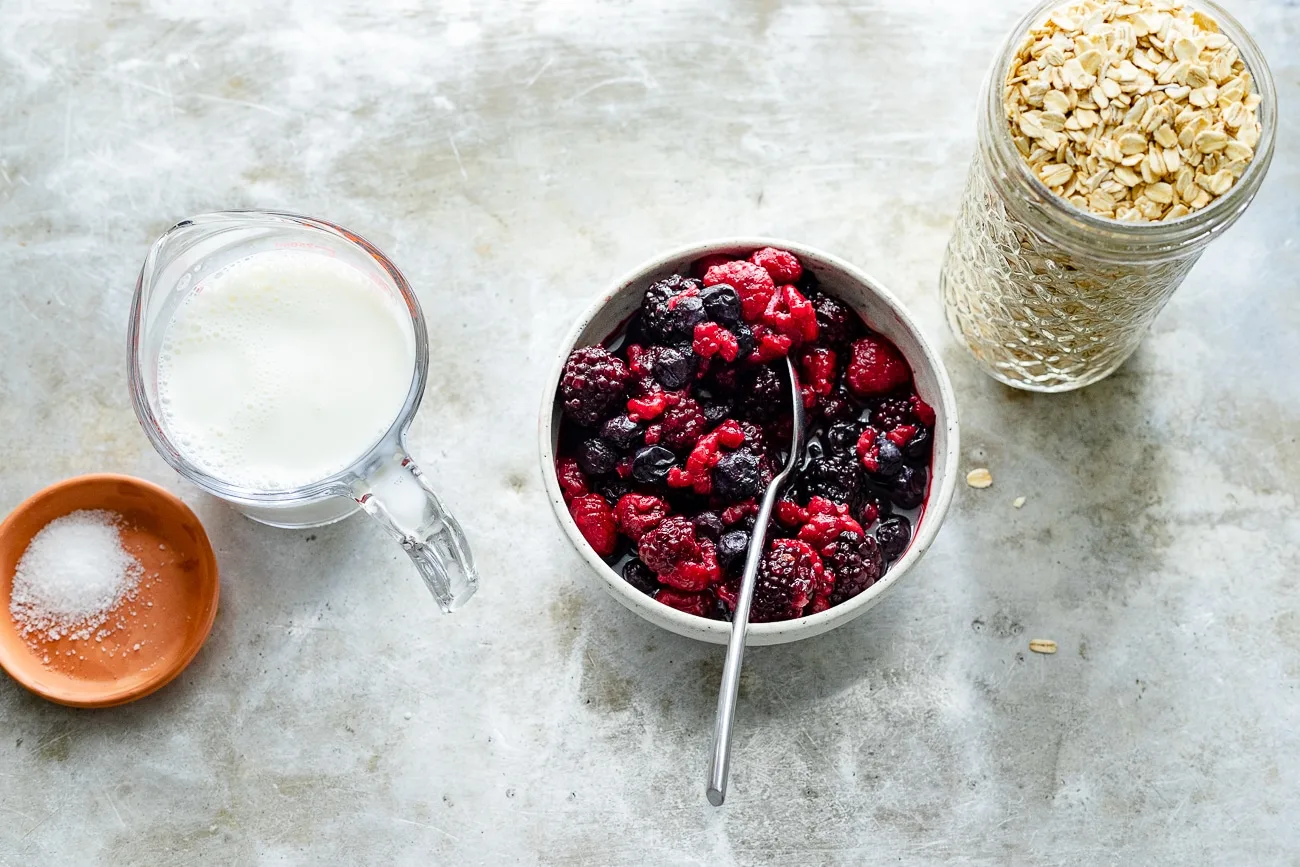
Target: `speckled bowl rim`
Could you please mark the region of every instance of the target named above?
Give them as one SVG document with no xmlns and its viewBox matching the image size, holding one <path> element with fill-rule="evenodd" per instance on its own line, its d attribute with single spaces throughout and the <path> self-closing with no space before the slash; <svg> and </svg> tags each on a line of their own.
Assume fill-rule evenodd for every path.
<svg viewBox="0 0 1300 867">
<path fill-rule="evenodd" d="M 716 644 L 726 644 L 732 624 L 691 615 L 662 604 L 633 588 L 593 551 L 582 536 L 565 505 L 554 468 L 556 394 L 566 359 L 591 321 L 616 298 L 639 287 L 650 273 L 676 262 L 678 269 L 707 255 L 772 246 L 790 251 L 803 259 L 858 284 L 889 308 L 920 348 L 921 358 L 907 357 L 914 370 L 920 365 L 932 372 L 939 391 L 936 426 L 945 426 L 947 447 L 942 455 L 934 455 L 929 499 L 909 548 L 880 581 L 853 599 L 822 612 L 793 620 L 748 625 L 747 643 L 754 646 L 786 643 L 822 634 L 851 621 L 874 606 L 903 579 L 933 543 L 954 497 L 959 455 L 959 437 L 955 394 L 945 367 L 916 322 L 895 296 L 863 271 L 836 256 L 805 245 L 781 239 L 760 237 L 729 237 L 682 246 L 648 259 L 615 281 L 581 315 L 566 337 L 544 387 L 539 422 L 539 452 L 544 485 L 556 518 L 568 541 L 602 579 L 606 589 L 623 605 L 645 619 L 678 635 Z"/>
</svg>

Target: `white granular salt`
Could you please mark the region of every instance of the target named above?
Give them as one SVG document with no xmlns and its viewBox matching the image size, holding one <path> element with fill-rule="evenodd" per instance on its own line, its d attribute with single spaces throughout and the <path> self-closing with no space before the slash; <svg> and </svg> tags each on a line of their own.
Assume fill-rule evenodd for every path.
<svg viewBox="0 0 1300 867">
<path fill-rule="evenodd" d="M 84 640 L 111 632 L 100 629 L 111 611 L 125 600 L 134 598 L 143 570 L 138 560 L 124 549 L 119 528 L 123 520 L 117 513 L 101 510 L 79 510 L 51 521 L 34 536 L 18 563 L 13 579 L 9 612 L 24 638 L 55 640 L 65 637 Z"/>
</svg>

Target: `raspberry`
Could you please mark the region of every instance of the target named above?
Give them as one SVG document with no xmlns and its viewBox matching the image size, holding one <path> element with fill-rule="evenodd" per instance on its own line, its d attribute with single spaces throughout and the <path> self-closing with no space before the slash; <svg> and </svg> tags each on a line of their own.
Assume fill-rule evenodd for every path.
<svg viewBox="0 0 1300 867">
<path fill-rule="evenodd" d="M 812 599 L 815 591 L 825 582 L 824 566 L 818 554 L 804 541 L 777 538 L 763 558 L 758 575 L 750 618 L 755 622 L 769 622 L 799 617 Z"/>
<path fill-rule="evenodd" d="M 800 527 L 808 522 L 809 518 L 807 511 L 793 500 L 781 499 L 776 504 L 777 521 L 789 527 Z"/>
<path fill-rule="evenodd" d="M 804 351 L 800 358 L 800 366 L 801 382 L 818 397 L 830 396 L 834 388 L 836 371 L 836 354 L 832 350 L 822 347 L 814 347 Z"/>
<path fill-rule="evenodd" d="M 823 554 L 825 568 L 833 575 L 835 580 L 834 589 L 829 600 L 831 605 L 837 605 L 859 594 L 876 582 L 884 572 L 884 558 L 875 538 L 855 532 L 843 532 Z"/>
<path fill-rule="evenodd" d="M 710 472 L 721 458 L 720 447 L 725 446 L 730 449 L 739 448 L 744 442 L 744 435 L 737 422 L 729 420 L 720 425 L 710 433 L 698 439 L 686 462 L 685 469 L 674 468 L 669 472 L 667 480 L 670 487 L 679 488 L 692 487 L 697 494 L 706 495 L 712 491 L 712 481 Z"/>
<path fill-rule="evenodd" d="M 625 563 L 622 572 L 623 578 L 637 590 L 648 595 L 654 595 L 659 588 L 659 584 L 652 571 L 639 558 L 632 558 Z"/>
<path fill-rule="evenodd" d="M 734 362 L 739 351 L 739 345 L 735 336 L 729 331 L 716 323 L 704 322 L 695 326 L 692 348 L 695 354 L 706 359 L 719 355 L 727 362 Z"/>
<path fill-rule="evenodd" d="M 670 396 L 668 409 L 664 412 L 661 422 L 661 441 L 670 448 L 682 451 L 691 449 L 707 428 L 707 421 L 697 401 L 681 393 L 674 402 Z"/>
<path fill-rule="evenodd" d="M 646 291 L 640 309 L 640 326 L 645 335 L 659 342 L 668 342 L 667 328 L 672 310 L 669 303 L 673 298 L 689 289 L 700 289 L 700 282 L 674 274 L 652 284 Z"/>
<path fill-rule="evenodd" d="M 849 386 L 861 398 L 885 393 L 905 384 L 911 380 L 910 368 L 892 344 L 877 336 L 867 336 L 854 342 L 851 351 L 851 358 L 846 375 Z"/>
<path fill-rule="evenodd" d="M 755 346 L 753 350 L 746 356 L 746 360 L 753 364 L 760 364 L 785 357 L 794 343 L 789 336 L 774 331 L 764 325 L 754 325 L 751 330 Z"/>
<path fill-rule="evenodd" d="M 901 450 L 911 442 L 919 429 L 916 425 L 904 424 L 896 427 L 885 434 L 886 438 Z"/>
<path fill-rule="evenodd" d="M 749 261 L 763 268 L 777 284 L 794 283 L 799 280 L 803 272 L 802 265 L 794 254 L 776 248 L 766 247 L 755 252 L 749 257 Z"/>
<path fill-rule="evenodd" d="M 695 277 L 702 278 L 712 267 L 725 264 L 734 261 L 735 257 L 722 254 L 713 254 L 702 258 L 694 262 L 691 267 L 691 272 Z"/>
<path fill-rule="evenodd" d="M 587 481 L 576 460 L 570 457 L 562 457 L 557 460 L 556 465 L 557 478 L 565 503 L 569 504 L 574 499 L 588 493 Z"/>
<path fill-rule="evenodd" d="M 815 292 L 807 296 L 814 309 L 820 342 L 838 352 L 844 352 L 848 350 L 853 341 L 861 335 L 863 329 L 860 318 L 848 307 L 838 300 L 819 292 Z"/>
<path fill-rule="evenodd" d="M 797 538 L 811 545 L 814 550 L 821 552 L 835 541 L 841 533 L 848 532 L 862 533 L 862 528 L 849 514 L 849 506 L 845 504 L 837 504 L 820 497 L 811 497 L 806 510 L 809 519 L 799 530 Z"/>
<path fill-rule="evenodd" d="M 669 399 L 666 392 L 657 391 L 644 398 L 633 398 L 627 402 L 626 406 L 630 418 L 635 422 L 652 420 L 662 415 L 667 408 Z"/>
<path fill-rule="evenodd" d="M 818 332 L 815 314 L 812 306 L 793 285 L 785 285 L 777 288 L 771 297 L 763 313 L 762 321 L 774 331 L 788 337 L 793 345 L 816 340 Z"/>
<path fill-rule="evenodd" d="M 633 342 L 626 347 L 627 364 L 632 374 L 637 377 L 644 377 L 651 373 L 648 356 L 649 349 Z"/>
<path fill-rule="evenodd" d="M 911 523 L 905 516 L 898 515 L 884 520 L 876 530 L 876 539 L 883 556 L 890 561 L 898 559 L 905 551 L 911 539 Z"/>
<path fill-rule="evenodd" d="M 702 593 L 687 593 L 679 592 L 669 588 L 662 588 L 655 596 L 656 600 L 668 606 L 686 613 L 701 617 L 707 617 L 712 606 L 709 595 Z"/>
<path fill-rule="evenodd" d="M 630 375 L 627 365 L 602 347 L 593 346 L 575 349 L 566 361 L 561 381 L 561 391 L 564 413 L 575 422 L 584 426 L 592 426 L 608 417 L 621 399 Z"/>
<path fill-rule="evenodd" d="M 641 558 L 658 576 L 661 582 L 677 589 L 695 593 L 703 590 L 720 578 L 721 572 L 716 560 L 716 549 L 711 541 L 697 539 L 694 525 L 690 519 L 678 516 L 665 518 L 655 529 L 646 533 L 639 542 L 638 549 Z"/>
<path fill-rule="evenodd" d="M 669 514 L 669 506 L 665 501 L 655 496 L 629 493 L 619 499 L 614 511 L 617 528 L 625 535 L 637 542 L 648 532 L 658 526 Z"/>
<path fill-rule="evenodd" d="M 617 531 L 613 513 L 607 501 L 599 494 L 586 494 L 573 499 L 569 505 L 570 513 L 584 538 L 598 555 L 604 557 L 611 555 L 617 547 Z"/>
<path fill-rule="evenodd" d="M 735 260 L 712 266 L 705 273 L 703 280 L 705 287 L 722 284 L 729 285 L 736 289 L 741 299 L 742 316 L 746 322 L 758 322 L 776 289 L 776 285 L 768 272 L 758 265 L 742 260 Z"/>
<path fill-rule="evenodd" d="M 909 400 L 912 406 L 912 412 L 915 418 L 923 425 L 927 427 L 931 427 L 935 424 L 936 418 L 935 412 L 931 406 L 920 398 L 916 393 L 910 395 Z"/>
<path fill-rule="evenodd" d="M 723 522 L 727 527 L 737 524 L 747 517 L 756 515 L 758 511 L 758 504 L 752 499 L 728 507 L 722 511 L 721 516 Z"/>
</svg>

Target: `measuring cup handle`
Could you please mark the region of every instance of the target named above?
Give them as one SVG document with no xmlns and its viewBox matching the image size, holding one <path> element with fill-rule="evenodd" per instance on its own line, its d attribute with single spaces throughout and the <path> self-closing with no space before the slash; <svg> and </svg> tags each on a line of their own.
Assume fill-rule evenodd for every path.
<svg viewBox="0 0 1300 867">
<path fill-rule="evenodd" d="M 464 604 L 477 591 L 478 579 L 470 549 L 460 525 L 446 510 L 422 471 L 404 451 L 398 450 L 393 456 L 380 463 L 364 478 L 358 480 L 353 487 L 353 496 L 366 512 L 379 521 L 389 534 L 398 540 L 413 562 L 443 612 L 450 613 Z"/>
</svg>

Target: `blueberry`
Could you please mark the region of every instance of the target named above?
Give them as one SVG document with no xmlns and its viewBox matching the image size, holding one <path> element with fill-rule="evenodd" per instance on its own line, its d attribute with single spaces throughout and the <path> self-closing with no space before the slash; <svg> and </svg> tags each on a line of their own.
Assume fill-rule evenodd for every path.
<svg viewBox="0 0 1300 867">
<path fill-rule="evenodd" d="M 887 560 L 892 561 L 901 556 L 908 546 L 911 536 L 911 528 L 910 521 L 904 516 L 898 515 L 883 520 L 876 531 L 876 538 L 882 552 Z"/>
<path fill-rule="evenodd" d="M 601 439 L 593 438 L 582 442 L 577 451 L 576 460 L 581 470 L 588 476 L 600 476 L 613 470 L 619 459 L 616 451 L 607 443 Z"/>
<path fill-rule="evenodd" d="M 714 602 L 709 614 L 709 618 L 720 621 L 731 622 L 733 615 L 732 610 L 722 598 L 715 598 Z"/>
<path fill-rule="evenodd" d="M 624 580 L 639 591 L 648 595 L 653 595 L 659 588 L 659 584 L 655 575 L 645 563 L 636 557 L 627 561 L 623 568 L 622 573 Z"/>
<path fill-rule="evenodd" d="M 714 511 L 705 511 L 696 515 L 693 520 L 697 536 L 717 541 L 725 528 L 718 513 Z"/>
<path fill-rule="evenodd" d="M 724 284 L 720 284 L 704 288 L 700 296 L 703 303 L 705 312 L 709 319 L 729 329 L 741 323 L 741 302 L 738 292 L 731 286 Z"/>
<path fill-rule="evenodd" d="M 717 544 L 716 553 L 719 564 L 725 569 L 730 569 L 742 565 L 750 540 L 750 536 L 748 532 L 741 530 L 731 530 L 721 536 Z"/>
<path fill-rule="evenodd" d="M 725 455 L 717 463 L 713 471 L 713 491 L 720 498 L 729 502 L 736 502 L 758 495 L 761 485 L 758 457 L 746 450 L 738 450 Z"/>
<path fill-rule="evenodd" d="M 880 481 L 890 480 L 898 476 L 904 467 L 902 451 L 892 441 L 882 435 L 877 440 L 878 447 L 877 470 L 871 474 L 875 480 Z"/>
<path fill-rule="evenodd" d="M 693 353 L 688 352 L 684 353 L 677 349 L 664 347 L 653 352 L 651 364 L 653 375 L 666 389 L 677 390 L 685 387 L 693 380 L 695 372 L 695 359 Z"/>
<path fill-rule="evenodd" d="M 738 349 L 737 359 L 742 360 L 748 357 L 755 349 L 755 342 L 752 331 L 747 325 L 741 324 L 737 324 L 729 329 L 737 339 Z"/>
<path fill-rule="evenodd" d="M 635 481 L 645 484 L 659 484 L 665 482 L 669 471 L 676 462 L 676 455 L 668 449 L 657 445 L 643 448 L 636 452 L 633 460 L 632 477 Z"/>
<path fill-rule="evenodd" d="M 862 430 L 861 425 L 854 421 L 844 421 L 830 425 L 826 430 L 822 438 L 828 450 L 832 452 L 840 452 L 849 451 L 854 449 Z"/>
<path fill-rule="evenodd" d="M 925 467 L 904 466 L 897 478 L 889 485 L 889 493 L 892 501 L 899 509 L 912 509 L 921 506 L 926 496 L 928 475 Z"/>
<path fill-rule="evenodd" d="M 903 454 L 906 461 L 911 464 L 927 464 L 931 456 L 933 439 L 931 430 L 922 426 L 903 448 Z"/>
<path fill-rule="evenodd" d="M 640 439 L 644 431 L 644 426 L 634 421 L 626 415 L 619 414 L 613 417 L 604 424 L 601 430 L 601 437 L 617 448 L 626 451 L 635 445 Z"/>
<path fill-rule="evenodd" d="M 695 325 L 705 319 L 704 305 L 698 296 L 677 297 L 664 317 L 663 326 L 664 335 L 671 341 L 675 339 L 682 340 L 692 340 Z"/>
<path fill-rule="evenodd" d="M 597 480 L 593 484 L 592 489 L 606 499 L 611 506 L 616 505 L 619 499 L 631 491 L 631 486 L 615 474 L 611 474 Z"/>
</svg>

